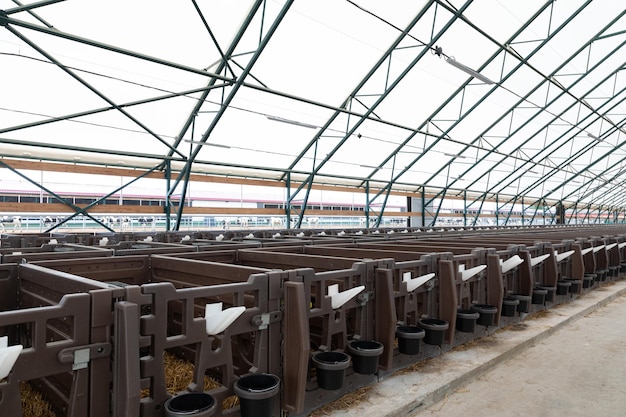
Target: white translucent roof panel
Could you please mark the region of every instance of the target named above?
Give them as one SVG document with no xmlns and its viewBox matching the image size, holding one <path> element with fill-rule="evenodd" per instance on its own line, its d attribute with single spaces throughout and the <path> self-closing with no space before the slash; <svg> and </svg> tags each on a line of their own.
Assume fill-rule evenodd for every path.
<svg viewBox="0 0 626 417">
<path fill-rule="evenodd" d="M 168 159 L 176 170 L 189 166 L 195 172 L 285 180 L 288 174 L 301 181 L 365 187 L 369 181 L 384 189 L 466 191 L 477 198 L 495 194 L 625 205 L 617 196 L 624 193 L 626 149 L 622 149 L 626 116 L 626 48 L 626 19 L 623 5 L 612 0 L 552 2 L 538 1 L 396 1 L 392 6 L 376 0 L 162 2 L 113 0 L 104 2 L 49 1 L 28 3 L 0 0 L 0 63 L 5 81 L 0 99 L 0 154 L 10 157 L 151 168 Z"/>
</svg>

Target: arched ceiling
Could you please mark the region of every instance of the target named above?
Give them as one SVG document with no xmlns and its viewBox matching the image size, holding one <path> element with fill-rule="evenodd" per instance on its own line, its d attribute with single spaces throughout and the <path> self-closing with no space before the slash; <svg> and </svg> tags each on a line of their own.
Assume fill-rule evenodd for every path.
<svg viewBox="0 0 626 417">
<path fill-rule="evenodd" d="M 626 21 L 624 5 L 615 0 L 521 1 L 416 1 L 412 0 L 222 1 L 177 0 L 95 1 L 52 0 L 27 3 L 0 0 L 0 66 L 2 73 L 0 100 L 0 150 L 1 156 L 75 163 L 164 169 L 168 160 L 181 179 L 189 171 L 293 181 L 299 185 L 291 197 L 298 198 L 314 183 L 375 187 L 381 199 L 387 190 L 429 190 L 439 198 L 466 193 L 473 202 L 499 195 L 501 203 L 519 198 L 626 207 L 626 158 L 624 125 L 626 117 Z"/>
</svg>

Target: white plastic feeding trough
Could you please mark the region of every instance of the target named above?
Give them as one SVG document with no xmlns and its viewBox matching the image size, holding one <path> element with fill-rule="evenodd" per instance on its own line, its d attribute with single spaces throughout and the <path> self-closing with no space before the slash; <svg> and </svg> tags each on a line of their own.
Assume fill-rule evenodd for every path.
<svg viewBox="0 0 626 417">
<path fill-rule="evenodd" d="M 8 346 L 8 338 L 8 336 L 0 337 L 0 380 L 2 380 L 8 376 L 12 369 L 19 355 L 23 349 L 23 346 L 21 345 Z"/>
<path fill-rule="evenodd" d="M 560 262 L 565 259 L 572 255 L 575 251 L 573 250 L 572 250 L 559 254 L 557 252 L 555 252 L 556 256 L 556 259 L 557 263 Z"/>
<path fill-rule="evenodd" d="M 433 273 L 431 273 L 414 278 L 413 279 L 410 272 L 405 272 L 403 275 L 403 282 L 406 282 L 408 292 L 412 292 L 433 278 L 436 275 Z"/>
<path fill-rule="evenodd" d="M 364 290 L 366 286 L 360 286 L 356 287 L 340 292 L 339 291 L 339 284 L 333 284 L 328 287 L 328 295 L 331 299 L 331 306 L 333 309 L 337 309 L 341 307 L 351 299 Z"/>
<path fill-rule="evenodd" d="M 501 260 L 501 273 L 505 273 L 511 270 L 519 265 L 525 261 L 520 257 L 518 255 L 514 255 L 506 260 L 505 261 Z"/>
<path fill-rule="evenodd" d="M 245 306 L 230 307 L 224 310 L 222 302 L 206 304 L 205 311 L 206 330 L 208 335 L 216 335 L 223 332 L 225 330 L 246 310 Z"/>
<path fill-rule="evenodd" d="M 462 281 L 467 281 L 487 268 L 487 266 L 485 265 L 480 265 L 469 269 L 465 269 L 465 265 L 460 263 L 459 268 L 459 272 L 461 272 L 461 275 Z"/>
<path fill-rule="evenodd" d="M 596 252 L 597 252 L 602 249 L 605 248 L 605 245 L 599 245 L 601 246 L 593 247 L 594 254 Z"/>
<path fill-rule="evenodd" d="M 544 254 L 530 259 L 531 268 L 541 263 L 545 260 L 551 255 L 549 254 Z"/>
<path fill-rule="evenodd" d="M 581 250 L 581 252 L 583 256 L 592 251 L 593 249 L 593 247 L 591 247 Z"/>
</svg>

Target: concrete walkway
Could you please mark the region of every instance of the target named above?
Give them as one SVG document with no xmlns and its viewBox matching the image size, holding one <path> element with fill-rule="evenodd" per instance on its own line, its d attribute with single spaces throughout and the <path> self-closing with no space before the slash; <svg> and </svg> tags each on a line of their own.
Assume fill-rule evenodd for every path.
<svg viewBox="0 0 626 417">
<path fill-rule="evenodd" d="M 374 416 L 378 417 L 405 416 L 422 417 L 445 416 L 560 416 L 596 416 L 609 417 L 626 415 L 626 280 L 620 280 L 595 289 L 566 304 L 558 306 L 497 331 L 492 335 L 472 342 L 469 347 L 459 348 L 427 361 L 410 371 L 401 371 L 381 382 L 363 390 L 359 400 L 342 409 L 329 407 L 316 411 L 313 415 L 334 416 Z"/>
</svg>

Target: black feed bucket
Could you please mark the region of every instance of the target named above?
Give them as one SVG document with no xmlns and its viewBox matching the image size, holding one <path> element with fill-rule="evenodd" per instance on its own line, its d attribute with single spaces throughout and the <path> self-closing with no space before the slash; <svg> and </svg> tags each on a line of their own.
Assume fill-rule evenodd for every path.
<svg viewBox="0 0 626 417">
<path fill-rule="evenodd" d="M 425 336 L 425 330 L 417 326 L 404 325 L 396 327 L 396 335 L 398 339 L 398 348 L 400 353 L 410 355 L 415 355 L 420 353 L 421 349 L 421 341 Z"/>
<path fill-rule="evenodd" d="M 336 390 L 341 388 L 343 384 L 345 376 L 345 370 L 351 365 L 350 356 L 345 353 L 332 351 L 330 352 L 319 352 L 314 355 L 312 360 L 316 368 L 317 383 L 320 388 L 330 390 Z"/>
<path fill-rule="evenodd" d="M 363 374 L 373 374 L 377 372 L 378 368 L 379 357 L 383 352 L 384 347 L 382 343 L 375 341 L 364 341 L 357 340 L 349 342 L 348 349 L 352 357 L 353 368 L 356 373 Z"/>
<path fill-rule="evenodd" d="M 269 417 L 273 415 L 274 407 L 274 400 L 280 389 L 280 380 L 276 375 L 270 374 L 252 374 L 241 378 L 236 381 L 234 387 L 234 391 L 240 400 L 240 412 L 242 417 Z"/>
<path fill-rule="evenodd" d="M 477 321 L 478 324 L 486 326 L 493 326 L 495 322 L 495 318 L 497 313 L 497 307 L 491 305 L 485 304 L 474 304 L 471 309 L 478 312 L 480 316 Z"/>
<path fill-rule="evenodd" d="M 520 302 L 519 299 L 511 297 L 504 297 L 503 300 L 502 306 L 501 315 L 507 317 L 514 317 L 517 311 L 517 308 Z"/>
<path fill-rule="evenodd" d="M 474 332 L 476 321 L 480 316 L 479 313 L 473 310 L 467 309 L 461 309 L 457 311 L 456 324 L 456 330 L 463 332 Z"/>
<path fill-rule="evenodd" d="M 214 397 L 209 394 L 202 392 L 188 392 L 169 398 L 164 405 L 166 417 L 178 417 L 182 416 L 205 417 L 211 416 L 214 414 L 216 407 L 216 403 Z"/>
<path fill-rule="evenodd" d="M 424 318 L 419 320 L 419 324 L 425 331 L 424 343 L 431 345 L 443 346 L 445 336 L 445 332 L 449 327 L 449 323 L 443 320 L 431 318 Z"/>
</svg>

